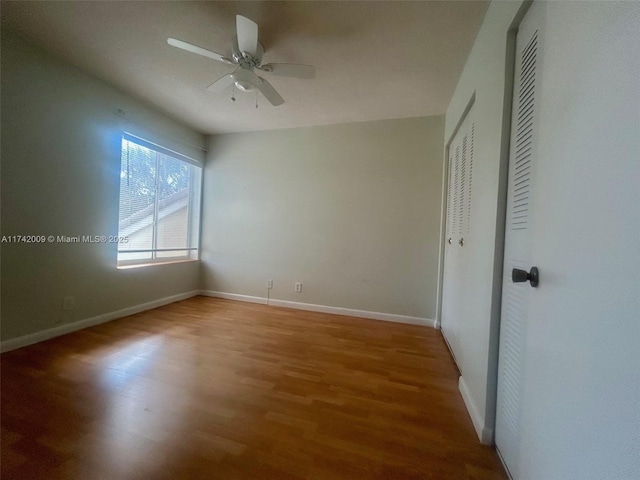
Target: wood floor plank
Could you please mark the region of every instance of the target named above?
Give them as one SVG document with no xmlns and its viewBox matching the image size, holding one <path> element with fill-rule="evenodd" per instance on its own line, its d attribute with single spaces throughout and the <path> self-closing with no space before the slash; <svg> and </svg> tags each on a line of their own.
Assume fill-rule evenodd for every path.
<svg viewBox="0 0 640 480">
<path fill-rule="evenodd" d="M 479 444 L 457 387 L 458 373 L 439 332 L 431 328 L 309 312 L 205 297 L 196 297 L 7 353 L 0 356 L 1 382 L 1 478 L 6 479 L 263 479 L 333 480 L 338 479 L 461 479 L 490 480 L 507 478 L 493 449 Z"/>
</svg>

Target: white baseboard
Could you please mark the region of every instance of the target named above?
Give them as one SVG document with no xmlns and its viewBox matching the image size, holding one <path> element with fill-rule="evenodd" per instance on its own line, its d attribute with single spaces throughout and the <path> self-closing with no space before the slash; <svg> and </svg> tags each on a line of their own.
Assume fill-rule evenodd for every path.
<svg viewBox="0 0 640 480">
<path fill-rule="evenodd" d="M 464 401 L 479 439 L 482 444 L 487 445 L 493 445 L 493 429 L 485 426 L 484 419 L 480 414 L 471 396 L 467 386 L 462 376 L 459 376 L 459 389 Z"/>
<path fill-rule="evenodd" d="M 155 308 L 179 301 L 198 295 L 200 291 L 196 290 L 158 299 L 142 304 L 88 318 L 54 327 L 49 329 L 19 337 L 0 342 L 0 352 L 4 352 L 16 349 L 53 338 L 92 326 L 100 324 L 116 319 L 124 317 Z"/>
<path fill-rule="evenodd" d="M 303 310 L 363 318 L 393 322 L 425 326 L 434 326 L 434 320 L 426 318 L 360 310 L 346 308 L 312 304 L 259 297 L 250 296 L 213 291 L 201 291 L 200 294 L 207 296 L 256 303 L 267 304 L 271 306 L 276 306 Z"/>
<path fill-rule="evenodd" d="M 216 298 L 220 298 L 239 301 L 262 304 L 268 304 L 268 301 L 266 297 L 259 297 L 237 294 L 205 290 L 201 290 L 199 293 L 200 295 L 212 297 Z"/>
<path fill-rule="evenodd" d="M 409 324 L 428 326 L 433 326 L 433 320 L 424 318 L 385 313 L 326 306 L 280 300 L 268 300 L 267 298 L 213 291 L 202 291 L 194 290 L 126 308 L 54 327 L 49 329 L 0 342 L 0 352 L 6 352 L 63 335 L 92 326 L 179 301 L 198 295 L 276 306 L 341 315 Z"/>
</svg>

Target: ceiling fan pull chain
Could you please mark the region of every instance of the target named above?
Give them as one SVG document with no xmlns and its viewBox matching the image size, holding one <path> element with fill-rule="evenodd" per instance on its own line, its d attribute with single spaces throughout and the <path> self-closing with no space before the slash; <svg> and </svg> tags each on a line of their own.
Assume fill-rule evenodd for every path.
<svg viewBox="0 0 640 480">
<path fill-rule="evenodd" d="M 235 82 L 232 86 L 232 95 L 231 99 L 234 103 L 236 101 L 235 94 Z"/>
<path fill-rule="evenodd" d="M 258 92 L 256 89 L 255 94 L 255 107 L 257 110 L 258 106 Z"/>
</svg>

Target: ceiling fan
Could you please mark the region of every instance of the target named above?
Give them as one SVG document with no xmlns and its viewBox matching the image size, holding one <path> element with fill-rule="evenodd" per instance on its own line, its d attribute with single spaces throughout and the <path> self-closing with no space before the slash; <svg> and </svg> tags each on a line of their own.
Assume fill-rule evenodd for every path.
<svg viewBox="0 0 640 480">
<path fill-rule="evenodd" d="M 258 40 L 258 25 L 251 20 L 241 15 L 236 15 L 236 28 L 237 34 L 233 38 L 231 59 L 217 53 L 183 41 L 168 37 L 167 44 L 181 49 L 228 64 L 237 66 L 233 72 L 222 77 L 207 87 L 207 91 L 218 93 L 233 85 L 244 92 L 260 91 L 274 107 L 283 104 L 284 100 L 269 82 L 255 73 L 255 69 L 279 76 L 309 79 L 315 77 L 315 68 L 310 65 L 275 63 L 261 64 L 265 48 Z M 236 99 L 232 95 L 232 100 Z"/>
</svg>

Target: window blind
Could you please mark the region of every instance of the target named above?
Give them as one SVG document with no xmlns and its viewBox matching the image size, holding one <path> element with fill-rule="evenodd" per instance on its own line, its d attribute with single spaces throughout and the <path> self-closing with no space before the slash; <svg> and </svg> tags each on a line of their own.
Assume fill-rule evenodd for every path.
<svg viewBox="0 0 640 480">
<path fill-rule="evenodd" d="M 118 233 L 121 240 L 118 250 L 118 266 L 197 258 L 198 242 L 201 168 L 189 162 L 179 154 L 133 136 L 125 134 L 122 138 L 120 182 L 119 217 Z"/>
</svg>

